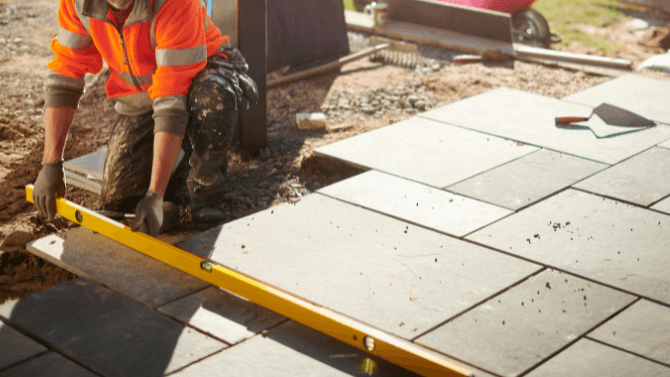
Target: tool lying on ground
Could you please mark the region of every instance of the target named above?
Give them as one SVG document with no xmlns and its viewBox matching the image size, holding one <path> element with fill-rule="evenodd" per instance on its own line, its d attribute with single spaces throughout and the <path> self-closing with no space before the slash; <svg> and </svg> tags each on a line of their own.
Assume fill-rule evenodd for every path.
<svg viewBox="0 0 670 377">
<path fill-rule="evenodd" d="M 111 219 L 117 220 L 128 219 L 135 219 L 135 214 L 132 213 L 128 213 L 112 211 L 101 210 L 99 211 L 93 211 L 96 213 L 102 216 L 107 217 Z"/>
<path fill-rule="evenodd" d="M 621 108 L 607 103 L 603 103 L 592 110 L 592 114 L 587 117 L 576 116 L 556 117 L 555 119 L 556 127 L 561 128 L 591 130 L 597 138 L 602 138 L 611 137 L 639 131 L 647 128 L 654 127 L 656 123 L 630 111 Z M 572 123 L 589 121 L 596 114 L 606 125 L 610 126 L 625 127 L 626 129 L 620 132 L 611 133 L 606 136 L 601 136 L 593 129 L 588 125 L 576 125 Z"/>
<path fill-rule="evenodd" d="M 267 84 L 268 89 L 289 83 L 295 81 L 325 73 L 339 68 L 348 63 L 376 53 L 381 50 L 388 48 L 391 44 L 386 44 L 384 45 L 379 45 L 371 47 L 350 55 L 345 56 L 335 61 L 316 67 L 268 81 Z"/>
<path fill-rule="evenodd" d="M 353 319 L 339 314 L 245 275 L 190 253 L 140 232 L 133 232 L 129 227 L 105 217 L 93 211 L 61 198 L 56 198 L 56 213 L 65 218 L 202 280 L 241 296 L 257 304 L 354 347 L 425 376 L 473 376 L 471 372 L 408 341 L 389 334 Z M 32 203 L 33 186 L 26 187 L 26 199 Z"/>
<path fill-rule="evenodd" d="M 606 123 L 613 126 L 628 127 L 636 127 L 641 128 L 652 127 L 656 125 L 654 122 L 627 110 L 605 103 L 604 103 L 593 109 L 593 111 L 589 117 L 559 117 L 555 118 L 556 124 L 566 124 L 585 121 L 588 121 L 594 114 L 598 116 Z"/>
<path fill-rule="evenodd" d="M 386 49 L 382 50 L 371 56 L 370 60 L 373 61 L 396 65 L 412 69 L 416 68 L 421 62 L 421 58 L 418 52 L 418 47 L 416 44 L 402 41 L 375 36 L 370 36 L 370 45 L 373 46 L 388 44 L 390 46 Z"/>
</svg>

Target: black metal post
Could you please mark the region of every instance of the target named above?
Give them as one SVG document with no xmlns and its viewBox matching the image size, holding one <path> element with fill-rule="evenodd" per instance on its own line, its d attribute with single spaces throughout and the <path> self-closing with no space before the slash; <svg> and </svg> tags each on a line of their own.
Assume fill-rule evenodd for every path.
<svg viewBox="0 0 670 377">
<path fill-rule="evenodd" d="M 267 144 L 267 50 L 266 46 L 267 36 L 267 13 L 266 0 L 237 0 L 238 18 L 238 47 L 250 66 L 248 73 L 258 86 L 259 92 L 259 99 L 258 104 L 250 104 L 248 109 L 242 109 L 240 117 L 240 147 L 250 153 L 254 154 Z"/>
</svg>

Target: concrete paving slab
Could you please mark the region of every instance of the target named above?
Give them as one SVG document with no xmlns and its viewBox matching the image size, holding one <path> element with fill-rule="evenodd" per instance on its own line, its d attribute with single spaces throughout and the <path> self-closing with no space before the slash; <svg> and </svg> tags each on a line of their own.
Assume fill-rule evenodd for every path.
<svg viewBox="0 0 670 377">
<path fill-rule="evenodd" d="M 646 151 L 581 182 L 577 183 L 575 187 L 583 190 L 641 205 L 645 207 L 670 194 L 670 150 L 662 148 L 653 148 Z"/>
<path fill-rule="evenodd" d="M 511 141 L 478 133 L 426 119 L 417 117 L 318 148 L 315 153 L 343 160 L 356 165 L 377 170 L 435 187 L 445 187 L 535 151 L 537 148 L 517 144 Z"/>
<path fill-rule="evenodd" d="M 183 367 L 226 347 L 226 345 L 193 329 L 184 326 L 110 289 L 82 278 L 78 278 L 42 291 L 21 299 L 0 305 L 0 315 L 12 325 L 23 329 L 41 339 L 59 352 L 105 376 L 160 376 Z"/>
<path fill-rule="evenodd" d="M 529 377 L 586 377 L 595 376 L 624 377 L 635 376 L 662 377 L 670 375 L 670 369 L 650 361 L 587 339 L 582 339 L 556 356 L 527 375 Z"/>
<path fill-rule="evenodd" d="M 537 146 L 608 164 L 614 164 L 636 154 L 670 138 L 670 127 L 661 125 L 642 131 L 609 138 L 597 138 L 591 131 L 556 128 L 555 117 L 571 115 L 578 116 L 590 114 L 592 109 L 578 104 L 507 88 L 500 88 L 456 102 L 419 115 L 426 118 Z"/>
<path fill-rule="evenodd" d="M 651 208 L 655 210 L 670 214 L 670 197 L 669 197 L 665 199 L 652 206 Z"/>
<path fill-rule="evenodd" d="M 236 344 L 277 324 L 286 318 L 233 294 L 217 287 L 211 287 L 158 308 L 159 312 L 166 314 L 203 332 L 231 344 Z"/>
<path fill-rule="evenodd" d="M 211 374 L 213 370 L 217 370 L 217 376 L 230 376 L 323 377 L 367 375 L 382 376 L 418 376 L 412 372 L 370 355 L 344 343 L 340 342 L 293 321 L 290 321 L 272 330 L 265 336 L 256 336 L 240 344 L 186 368 L 172 376 L 177 377 L 197 377 Z M 476 377 L 491 375 L 476 370 Z M 458 364 L 466 368 L 473 370 L 462 364 Z"/>
<path fill-rule="evenodd" d="M 580 180 L 608 167 L 607 165 L 544 149 L 524 157 L 465 181 L 447 188 L 447 190 L 473 198 L 514 210 L 530 205 L 571 185 Z"/>
<path fill-rule="evenodd" d="M 670 366 L 670 308 L 645 300 L 641 300 L 630 307 L 589 334 L 589 337 L 639 355 L 652 359 Z"/>
<path fill-rule="evenodd" d="M 207 287 L 209 284 L 177 269 L 154 259 L 85 228 L 79 227 L 60 234 L 53 234 L 29 243 L 27 247 L 28 251 L 49 261 L 79 276 L 100 282 L 127 295 L 135 300 L 154 308 Z"/>
<path fill-rule="evenodd" d="M 96 151 L 64 162 L 64 169 L 77 173 L 84 176 L 91 175 L 95 177 L 99 180 L 102 180 L 104 165 L 107 150 L 107 146 Z"/>
<path fill-rule="evenodd" d="M 412 338 L 539 270 L 540 266 L 511 257 L 318 194 L 305 197 L 295 205 L 282 205 L 224 225 L 180 242 L 176 246 L 214 261 L 333 310 L 406 339 Z"/>
<path fill-rule="evenodd" d="M 318 190 L 319 193 L 354 204 L 445 233 L 460 237 L 465 235 L 512 213 L 512 211 L 458 195 L 393 176 L 375 171 L 370 171 Z"/>
<path fill-rule="evenodd" d="M 7 325 L 0 322 L 0 369 L 2 369 L 43 352 L 47 351 L 47 348 L 29 338 Z"/>
<path fill-rule="evenodd" d="M 500 221 L 470 235 L 468 239 L 541 263 L 568 271 L 639 295 L 670 304 L 670 277 L 667 272 L 670 268 L 669 238 L 670 222 L 669 216 L 635 206 L 570 189 Z"/>
<path fill-rule="evenodd" d="M 604 102 L 618 106 L 654 121 L 670 124 L 670 114 L 667 110 L 667 94 L 670 90 L 670 82 L 636 75 L 628 74 L 592 87 L 564 98 L 563 100 L 595 107 Z"/>
<path fill-rule="evenodd" d="M 670 149 L 670 140 L 667 141 L 659 144 L 657 145 L 660 147 L 666 148 Z"/>
<path fill-rule="evenodd" d="M 43 355 L 13 367 L 0 373 L 0 377 L 18 377 L 22 376 L 39 377 L 52 377 L 56 376 L 79 377 L 97 377 L 97 375 L 84 368 L 77 364 L 54 352 L 50 352 Z"/>
<path fill-rule="evenodd" d="M 76 173 L 69 171 L 65 171 L 66 185 L 70 185 L 81 188 L 99 195 L 101 194 L 102 185 L 100 181 L 91 180 L 86 178 L 86 176 L 80 175 Z"/>
<path fill-rule="evenodd" d="M 635 297 L 595 283 L 591 283 L 568 274 L 545 270 L 442 326 L 417 339 L 416 343 L 421 344 L 494 373 L 505 376 L 517 376 L 541 362 L 633 301 Z"/>
</svg>

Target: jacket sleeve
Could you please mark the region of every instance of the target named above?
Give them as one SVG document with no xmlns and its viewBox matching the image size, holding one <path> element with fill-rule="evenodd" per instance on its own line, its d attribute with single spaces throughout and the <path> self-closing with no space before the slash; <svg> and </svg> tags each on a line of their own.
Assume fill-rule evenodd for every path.
<svg viewBox="0 0 670 377">
<path fill-rule="evenodd" d="M 153 84 L 149 87 L 148 92 L 153 101 L 155 127 L 153 132 L 168 132 L 183 137 L 188 121 L 188 115 L 186 103 L 188 91 L 192 81 L 199 71 L 205 67 L 207 59 L 207 51 L 204 25 L 208 16 L 198 0 L 168 0 L 161 8 L 157 14 L 155 30 L 156 38 L 156 58 L 157 68 L 153 77 Z"/>
<path fill-rule="evenodd" d="M 102 58 L 92 41 L 91 37 L 80 20 L 75 9 L 74 0 L 61 0 L 58 14 L 59 28 L 57 37 L 52 40 L 51 50 L 56 57 L 47 65 L 50 71 L 47 77 L 45 103 L 45 107 L 65 107 L 76 108 L 79 100 L 84 90 L 84 74 L 89 73 L 98 73 L 102 68 Z"/>
</svg>

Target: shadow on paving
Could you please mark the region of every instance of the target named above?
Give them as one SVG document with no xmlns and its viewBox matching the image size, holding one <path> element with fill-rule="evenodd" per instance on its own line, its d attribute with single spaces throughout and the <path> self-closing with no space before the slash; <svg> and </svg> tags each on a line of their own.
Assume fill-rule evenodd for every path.
<svg viewBox="0 0 670 377">
<path fill-rule="evenodd" d="M 227 362 L 222 366 L 224 375 L 237 375 L 251 364 L 261 365 L 258 375 L 294 375 L 294 369 L 316 372 L 308 375 L 364 375 L 413 376 L 411 372 L 379 359 L 294 322 L 284 322 L 278 330 L 262 331 L 273 325 L 263 325 L 264 318 L 255 318 L 263 309 L 231 295 L 225 299 L 233 306 L 224 310 L 220 304 L 204 301 L 200 307 L 213 311 L 220 317 L 219 321 L 232 321 L 251 333 L 246 337 L 251 337 L 263 331 L 263 335 L 243 341 L 236 347 L 171 319 L 113 290 L 83 278 L 79 278 L 0 306 L 0 315 L 7 323 L 41 342 L 49 348 L 102 376 L 162 376 L 176 371 L 180 375 L 195 375 L 189 369 L 198 367 L 198 360 L 222 356 Z M 0 368 L 0 374 L 12 375 L 12 368 L 22 367 L 22 371 L 29 370 L 30 363 L 35 363 L 35 373 L 49 373 L 42 359 L 34 358 L 4 370 Z M 190 321 L 199 308 L 182 306 L 181 318 Z M 231 358 L 226 358 L 226 352 L 230 352 L 244 346 Z M 0 334 L 0 344 L 11 341 Z M 247 344 L 254 340 L 253 347 Z"/>
</svg>

